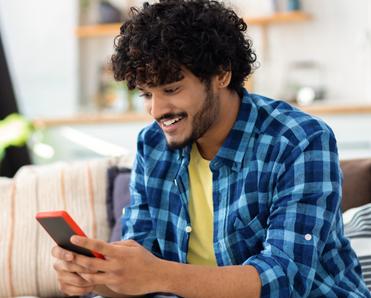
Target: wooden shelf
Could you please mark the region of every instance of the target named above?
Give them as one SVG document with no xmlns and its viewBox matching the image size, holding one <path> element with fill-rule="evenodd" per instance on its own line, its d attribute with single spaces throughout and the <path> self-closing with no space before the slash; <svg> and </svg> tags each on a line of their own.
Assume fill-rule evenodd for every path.
<svg viewBox="0 0 371 298">
<path fill-rule="evenodd" d="M 143 113 L 133 113 L 111 114 L 83 114 L 70 117 L 58 118 L 41 118 L 32 120 L 33 125 L 37 128 L 52 127 L 62 126 L 67 125 L 86 125 L 122 123 L 147 122 L 149 122 L 153 119 L 147 114 Z"/>
<path fill-rule="evenodd" d="M 102 114 L 88 115 L 82 114 L 71 117 L 46 119 L 34 119 L 32 122 L 36 128 L 63 126 L 66 125 L 96 125 L 103 124 L 126 123 L 145 122 L 149 123 L 154 120 L 147 114 L 143 113 L 124 113 L 122 114 Z M 303 111 L 312 115 L 350 115 L 371 114 L 371 104 L 358 104 L 354 105 L 346 104 L 341 105 L 329 104 L 316 104 L 308 106 L 297 106 Z"/>
<path fill-rule="evenodd" d="M 298 11 L 296 12 L 292 12 L 278 13 L 268 16 L 249 18 L 244 19 L 248 25 L 255 26 L 265 26 L 273 24 L 281 24 L 302 22 L 310 20 L 311 16 L 304 12 Z M 114 23 L 110 24 L 88 25 L 77 27 L 75 33 L 78 38 L 90 38 L 94 37 L 115 36 L 119 34 L 120 30 L 121 23 Z"/>
<path fill-rule="evenodd" d="M 371 114 L 371 104 L 360 104 L 362 103 L 356 104 L 323 104 L 317 103 L 319 104 L 315 104 L 307 106 L 298 106 L 298 108 L 309 114 L 316 115 L 354 115 L 367 114 Z"/>
<path fill-rule="evenodd" d="M 107 37 L 119 35 L 121 23 L 114 23 L 110 24 L 90 25 L 81 26 L 77 27 L 75 31 L 76 36 L 79 38 L 84 38 L 103 37 Z"/>
<path fill-rule="evenodd" d="M 264 26 L 276 24 L 283 24 L 294 23 L 303 22 L 307 21 L 311 19 L 311 15 L 307 13 L 300 11 L 294 11 L 296 12 L 292 12 L 278 13 L 268 16 L 252 18 L 247 18 L 246 21 L 248 25 L 260 26 Z"/>
</svg>

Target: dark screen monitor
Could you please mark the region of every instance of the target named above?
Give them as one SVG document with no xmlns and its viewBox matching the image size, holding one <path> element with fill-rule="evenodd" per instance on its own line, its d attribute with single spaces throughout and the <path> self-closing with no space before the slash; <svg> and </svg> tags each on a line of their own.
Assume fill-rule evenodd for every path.
<svg viewBox="0 0 371 298">
<path fill-rule="evenodd" d="M 16 102 L 15 95 L 10 75 L 8 65 L 6 60 L 5 51 L 1 36 L 1 31 L 0 33 L 0 118 L 2 119 L 11 113 L 18 112 L 18 108 Z"/>
<path fill-rule="evenodd" d="M 1 36 L 1 29 L 0 32 L 0 120 L 12 113 L 19 113 L 18 107 L 9 69 L 7 64 L 6 55 L 3 42 Z M 26 146 L 22 147 L 11 147 L 7 149 L 4 158 L 0 162 L 0 176 L 13 177 L 17 170 L 22 166 L 31 163 L 29 153 Z"/>
</svg>

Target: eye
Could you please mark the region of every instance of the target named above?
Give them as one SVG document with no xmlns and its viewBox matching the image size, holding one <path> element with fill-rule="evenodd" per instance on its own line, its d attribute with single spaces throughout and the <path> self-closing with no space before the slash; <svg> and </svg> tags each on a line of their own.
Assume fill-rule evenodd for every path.
<svg viewBox="0 0 371 298">
<path fill-rule="evenodd" d="M 173 88 L 168 88 L 164 89 L 164 91 L 166 94 L 170 94 L 174 93 L 179 90 L 179 87 L 175 87 Z"/>
<path fill-rule="evenodd" d="M 143 99 L 151 99 L 151 96 L 153 96 L 149 93 L 144 93 L 146 92 L 142 93 L 138 96 L 145 98 Z"/>
</svg>

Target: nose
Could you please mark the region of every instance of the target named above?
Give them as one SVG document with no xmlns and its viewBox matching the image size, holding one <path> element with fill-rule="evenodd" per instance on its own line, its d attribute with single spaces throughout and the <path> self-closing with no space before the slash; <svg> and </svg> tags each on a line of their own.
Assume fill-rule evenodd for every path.
<svg viewBox="0 0 371 298">
<path fill-rule="evenodd" d="M 159 118 L 170 111 L 168 105 L 165 100 L 158 95 L 152 94 L 152 96 L 148 103 L 147 109 L 149 114 L 155 119 L 157 119 Z"/>
</svg>

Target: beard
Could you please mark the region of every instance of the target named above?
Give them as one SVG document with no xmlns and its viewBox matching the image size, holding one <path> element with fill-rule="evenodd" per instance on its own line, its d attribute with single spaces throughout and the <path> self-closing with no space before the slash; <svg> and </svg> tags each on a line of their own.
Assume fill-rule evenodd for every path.
<svg viewBox="0 0 371 298">
<path fill-rule="evenodd" d="M 214 94 L 210 86 L 210 84 L 206 83 L 206 94 L 204 102 L 200 110 L 195 114 L 192 125 L 192 130 L 191 134 L 182 141 L 178 142 L 168 142 L 168 147 L 171 149 L 178 149 L 183 148 L 191 144 L 198 139 L 204 135 L 209 129 L 215 121 L 219 113 L 220 108 L 219 103 L 219 97 Z"/>
</svg>

